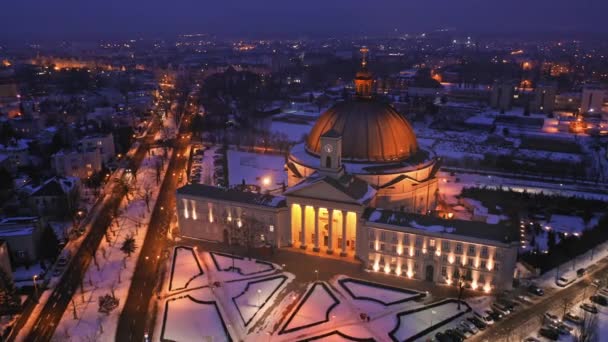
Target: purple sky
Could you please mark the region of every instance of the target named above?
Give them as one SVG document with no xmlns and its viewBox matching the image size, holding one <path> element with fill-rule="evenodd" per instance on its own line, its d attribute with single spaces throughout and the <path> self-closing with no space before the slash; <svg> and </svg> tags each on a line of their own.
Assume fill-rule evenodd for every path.
<svg viewBox="0 0 608 342">
<path fill-rule="evenodd" d="M 270 35 L 277 33 L 298 35 L 305 34 L 384 33 L 394 29 L 411 32 L 447 27 L 474 32 L 542 32 L 565 31 L 608 33 L 608 25 L 605 19 L 608 12 L 608 0 L 366 0 L 134 0 L 2 0 L 0 7 L 0 38 L 38 37 L 73 38 L 92 36 L 100 37 L 121 34 L 163 34 L 207 32 L 223 35 L 263 34 Z"/>
</svg>

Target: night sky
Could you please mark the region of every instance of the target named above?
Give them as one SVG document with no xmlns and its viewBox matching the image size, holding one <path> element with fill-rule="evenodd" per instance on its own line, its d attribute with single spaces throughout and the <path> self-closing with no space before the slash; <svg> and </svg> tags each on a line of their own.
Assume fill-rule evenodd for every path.
<svg viewBox="0 0 608 342">
<path fill-rule="evenodd" d="M 585 32 L 608 33 L 608 25 L 605 20 L 608 9 L 608 0 L 370 0 L 145 0 L 2 0 L 0 7 L 0 37 L 5 39 L 38 38 L 73 38 L 127 36 L 136 34 L 146 36 L 165 34 L 204 32 L 228 36 L 259 35 L 274 36 L 278 33 L 285 35 L 376 34 L 397 30 L 401 32 L 416 32 L 441 28 L 453 28 L 464 31 L 483 33 L 526 32 Z"/>
</svg>

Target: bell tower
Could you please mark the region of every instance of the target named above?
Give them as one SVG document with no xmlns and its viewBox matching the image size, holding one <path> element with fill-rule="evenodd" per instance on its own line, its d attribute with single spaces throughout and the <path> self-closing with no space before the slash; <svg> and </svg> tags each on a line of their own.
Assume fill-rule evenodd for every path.
<svg viewBox="0 0 608 342">
<path fill-rule="evenodd" d="M 357 98 L 368 99 L 372 98 L 372 93 L 373 77 L 372 73 L 367 70 L 367 54 L 370 50 L 366 47 L 361 47 L 360 51 L 362 55 L 361 70 L 357 72 L 354 82 L 355 84 L 355 91 Z"/>
<path fill-rule="evenodd" d="M 343 175 L 343 167 L 341 159 L 342 149 L 342 136 L 334 130 L 332 129 L 321 135 L 320 140 L 321 145 L 320 156 L 320 163 L 321 163 L 319 171 L 324 174 L 330 175 L 336 177 Z"/>
</svg>

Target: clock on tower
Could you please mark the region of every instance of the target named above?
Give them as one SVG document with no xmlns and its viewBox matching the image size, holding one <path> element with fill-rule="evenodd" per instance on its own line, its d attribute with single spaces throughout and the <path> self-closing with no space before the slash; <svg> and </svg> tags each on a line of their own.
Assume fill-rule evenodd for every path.
<svg viewBox="0 0 608 342">
<path fill-rule="evenodd" d="M 342 170 L 341 155 L 341 142 L 342 138 L 340 134 L 333 130 L 330 130 L 321 135 L 320 140 L 321 147 L 320 152 L 320 158 L 321 166 L 320 170 L 329 173 L 337 174 Z"/>
</svg>

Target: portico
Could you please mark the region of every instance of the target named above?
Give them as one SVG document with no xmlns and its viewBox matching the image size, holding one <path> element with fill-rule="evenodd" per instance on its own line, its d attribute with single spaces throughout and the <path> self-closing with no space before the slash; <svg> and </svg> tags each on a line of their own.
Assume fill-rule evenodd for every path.
<svg viewBox="0 0 608 342">
<path fill-rule="evenodd" d="M 358 210 L 354 211 L 350 208 L 327 208 L 327 205 L 299 203 L 290 203 L 291 227 L 291 245 L 297 248 L 330 254 L 337 253 L 341 256 L 354 255 L 356 238 Z"/>
</svg>

